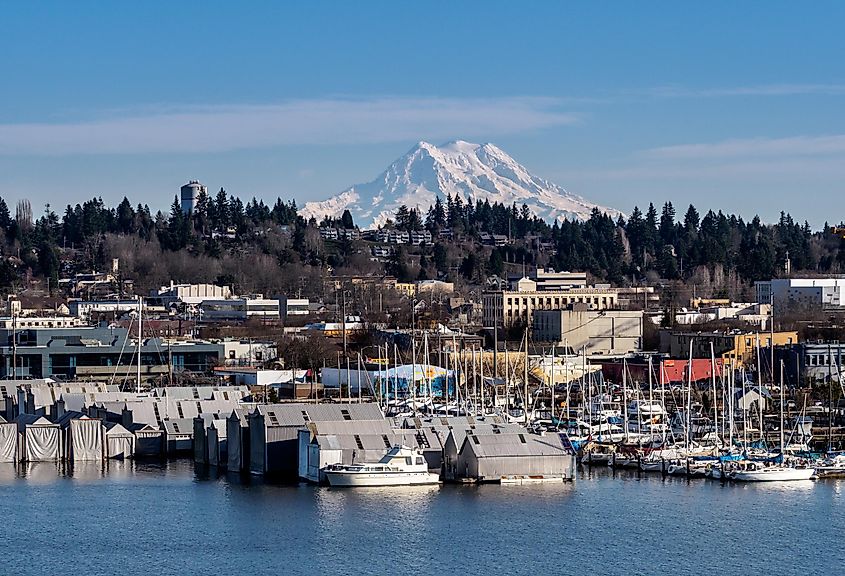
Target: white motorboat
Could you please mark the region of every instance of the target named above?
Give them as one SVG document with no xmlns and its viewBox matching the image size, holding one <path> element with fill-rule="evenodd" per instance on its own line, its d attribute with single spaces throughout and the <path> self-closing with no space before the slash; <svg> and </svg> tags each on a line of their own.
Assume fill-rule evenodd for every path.
<svg viewBox="0 0 845 576">
<path fill-rule="evenodd" d="M 347 465 L 334 465 L 325 470 L 326 478 L 331 486 L 342 487 L 363 487 L 429 485 L 439 483 L 439 474 L 429 472 L 427 463 L 421 451 L 404 446 L 394 446 L 378 462 Z"/>
<path fill-rule="evenodd" d="M 730 474 L 730 478 L 735 481 L 746 482 L 781 481 L 790 481 L 811 480 L 815 472 L 814 468 L 788 467 L 767 465 L 760 462 L 743 462 L 738 465 L 736 470 Z"/>
<path fill-rule="evenodd" d="M 822 478 L 838 478 L 845 477 L 845 454 L 839 453 L 840 454 L 831 455 L 818 463 L 816 470 L 817 477 Z"/>
</svg>

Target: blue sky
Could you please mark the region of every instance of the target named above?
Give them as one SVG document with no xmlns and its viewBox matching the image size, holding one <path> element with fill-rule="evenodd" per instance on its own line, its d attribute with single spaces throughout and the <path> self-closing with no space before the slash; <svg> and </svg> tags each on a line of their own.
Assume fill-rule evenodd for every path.
<svg viewBox="0 0 845 576">
<path fill-rule="evenodd" d="M 775 220 L 782 209 L 815 225 L 839 220 L 845 168 L 845 36 L 841 32 L 845 4 L 833 2 L 796 3 L 450 2 L 243 2 L 149 2 L 137 3 L 2 3 L 0 9 L 0 192 L 9 204 L 29 197 L 37 214 L 47 201 L 58 210 L 96 195 L 115 203 L 125 196 L 165 210 L 184 181 L 198 178 L 214 190 L 222 187 L 242 197 L 324 199 L 355 183 L 369 181 L 419 140 L 494 142 L 534 172 L 596 202 L 628 211 L 634 206 L 671 200 L 681 211 L 688 203 Z"/>
</svg>

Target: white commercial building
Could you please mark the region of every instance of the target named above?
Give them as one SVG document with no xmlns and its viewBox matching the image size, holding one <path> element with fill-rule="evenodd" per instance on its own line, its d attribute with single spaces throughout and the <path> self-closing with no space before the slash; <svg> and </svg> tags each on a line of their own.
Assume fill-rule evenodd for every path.
<svg viewBox="0 0 845 576">
<path fill-rule="evenodd" d="M 267 299 L 257 294 L 257 297 L 247 297 L 223 299 L 204 299 L 199 305 L 201 322 L 228 321 L 244 321 L 254 317 L 263 320 L 278 320 L 280 316 L 280 304 L 278 299 Z"/>
<path fill-rule="evenodd" d="M 188 304 L 198 304 L 204 300 L 211 299 L 226 299 L 232 296 L 231 288 L 227 286 L 220 286 L 213 284 L 175 284 L 171 281 L 170 286 L 162 286 L 158 290 L 151 293 L 151 300 L 158 300 L 163 305 L 167 305 L 174 302 L 182 302 Z"/>
<path fill-rule="evenodd" d="M 575 350 L 583 350 L 588 354 L 614 354 L 635 352 L 641 349 L 643 333 L 643 311 L 588 310 L 582 303 L 563 310 L 535 310 L 533 320 L 533 335 L 535 341 L 564 344 Z"/>
<path fill-rule="evenodd" d="M 845 306 L 845 299 L 842 294 L 845 290 L 845 276 L 836 276 L 821 278 L 787 278 L 756 282 L 755 286 L 758 303 L 773 303 L 777 312 L 781 312 L 788 308 L 814 308 L 837 307 Z"/>
</svg>

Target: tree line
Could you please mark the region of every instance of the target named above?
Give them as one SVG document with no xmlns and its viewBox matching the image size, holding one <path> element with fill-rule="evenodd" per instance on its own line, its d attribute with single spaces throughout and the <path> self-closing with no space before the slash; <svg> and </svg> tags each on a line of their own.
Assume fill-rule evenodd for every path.
<svg viewBox="0 0 845 576">
<path fill-rule="evenodd" d="M 136 263 L 136 269 L 127 271 L 155 282 L 166 274 L 195 271 L 201 278 L 173 278 L 182 281 L 223 281 L 266 290 L 288 290 L 293 280 L 330 269 L 352 273 L 389 273 L 405 279 L 444 277 L 477 284 L 490 275 L 505 275 L 509 266 L 542 265 L 561 270 L 587 270 L 597 279 L 623 284 L 658 280 L 683 281 L 709 275 L 711 279 L 731 275 L 746 284 L 784 274 L 788 260 L 793 273 L 836 273 L 845 270 L 845 242 L 838 230 L 826 225 L 818 231 L 782 212 L 777 223 L 765 224 L 756 216 L 747 221 L 740 216 L 711 210 L 702 216 L 692 204 L 679 219 L 671 202 L 665 202 L 659 210 L 651 203 L 644 212 L 636 206 L 628 217 L 614 218 L 595 209 L 585 221 L 568 220 L 547 222 L 533 215 L 528 207 L 480 201 L 471 202 L 459 197 L 440 198 L 425 212 L 402 205 L 387 226 L 409 231 L 429 229 L 434 239 L 431 246 L 401 247 L 385 263 L 374 262 L 363 242 L 346 239 L 326 241 L 320 237 L 319 226 L 355 227 L 350 213 L 321 221 L 303 219 L 294 200 L 277 199 L 271 206 L 256 198 L 245 202 L 221 188 L 214 196 L 201 193 L 192 212 L 184 213 L 177 197 L 167 212 L 152 212 L 147 204 L 133 204 L 126 198 L 111 208 L 99 197 L 66 208 L 60 217 L 49 204 L 36 219 L 27 201 L 19 202 L 13 218 L 5 201 L 0 197 L 0 230 L 5 238 L 3 259 L 0 265 L 0 289 L 8 292 L 25 277 L 49 278 L 54 287 L 60 275 L 106 267 L 108 260 L 118 255 Z M 479 248 L 482 233 L 504 235 L 512 240 L 505 246 Z M 250 256 L 264 262 L 262 271 L 246 265 Z M 250 275 L 262 277 L 250 283 Z"/>
</svg>

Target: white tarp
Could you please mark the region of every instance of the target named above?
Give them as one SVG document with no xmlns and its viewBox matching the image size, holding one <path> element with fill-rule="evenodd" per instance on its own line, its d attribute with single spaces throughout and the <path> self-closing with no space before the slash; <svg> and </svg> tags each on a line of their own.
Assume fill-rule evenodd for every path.
<svg viewBox="0 0 845 576">
<path fill-rule="evenodd" d="M 122 459 L 134 457 L 135 451 L 135 436 L 119 424 L 114 424 L 106 433 L 107 457 L 111 459 Z"/>
<path fill-rule="evenodd" d="M 61 460 L 60 430 L 58 426 L 36 425 L 27 425 L 24 432 L 25 460 L 28 462 L 42 462 Z"/>
<path fill-rule="evenodd" d="M 79 418 L 70 421 L 68 431 L 70 435 L 70 458 L 74 461 L 89 461 L 102 460 L 103 456 L 103 430 L 102 423 L 99 419 Z"/>
<path fill-rule="evenodd" d="M 14 423 L 2 423 L 0 426 L 0 462 L 18 462 L 18 436 L 17 425 Z"/>
</svg>

